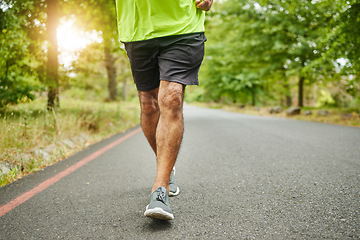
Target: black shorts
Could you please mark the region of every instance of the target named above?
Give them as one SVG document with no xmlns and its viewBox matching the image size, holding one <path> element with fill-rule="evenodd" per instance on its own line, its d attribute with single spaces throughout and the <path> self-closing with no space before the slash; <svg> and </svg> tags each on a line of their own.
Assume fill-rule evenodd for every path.
<svg viewBox="0 0 360 240">
<path fill-rule="evenodd" d="M 191 34 L 164 37 L 141 41 L 124 43 L 130 63 L 135 84 L 136 84 L 138 91 L 150 91 L 159 87 L 160 83 L 160 80 L 175 82 L 185 85 L 198 85 L 198 74 L 200 66 L 204 56 L 204 44 L 206 38 L 204 33 L 195 33 Z"/>
</svg>

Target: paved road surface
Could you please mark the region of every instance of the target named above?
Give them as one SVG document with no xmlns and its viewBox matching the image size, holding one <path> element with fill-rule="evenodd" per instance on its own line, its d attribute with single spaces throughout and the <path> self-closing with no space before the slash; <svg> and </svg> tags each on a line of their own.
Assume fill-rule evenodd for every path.
<svg viewBox="0 0 360 240">
<path fill-rule="evenodd" d="M 177 182 L 182 190 L 179 196 L 170 199 L 175 220 L 167 222 L 145 218 L 143 214 L 154 177 L 155 159 L 141 131 L 135 134 L 95 158 L 93 154 L 134 130 L 116 136 L 97 144 L 63 161 L 0 189 L 0 206 L 5 204 L 25 193 L 31 198 L 0 217 L 0 239 L 210 239 L 360 239 L 360 128 L 356 128 L 266 117 L 251 116 L 186 106 L 185 111 L 186 124 L 184 140 L 177 164 Z M 89 156 L 93 160 L 46 188 L 43 182 Z M 39 185 L 45 189 L 37 194 L 30 190 Z"/>
</svg>

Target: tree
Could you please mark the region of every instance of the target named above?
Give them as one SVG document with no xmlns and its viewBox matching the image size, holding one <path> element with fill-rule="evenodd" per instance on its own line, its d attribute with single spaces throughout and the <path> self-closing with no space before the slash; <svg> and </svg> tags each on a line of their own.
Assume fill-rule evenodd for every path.
<svg viewBox="0 0 360 240">
<path fill-rule="evenodd" d="M 35 98 L 34 92 L 41 88 L 41 84 L 38 80 L 38 76 L 35 70 L 39 63 L 29 50 L 32 41 L 28 38 L 26 31 L 24 30 L 28 19 L 28 13 L 32 10 L 32 6 L 28 1 L 23 1 L 22 3 L 10 1 L 2 1 L 0 4 L 0 84 L 0 108 L 4 108 L 9 104 L 15 104 L 21 101 L 31 100 Z"/>
<path fill-rule="evenodd" d="M 115 56 L 121 50 L 118 42 L 117 29 L 117 22 L 115 1 L 108 1 L 102 0 L 100 1 L 90 0 L 88 1 L 82 1 L 79 5 L 79 1 L 69 1 L 70 6 L 75 6 L 67 9 L 67 14 L 71 15 L 74 14 L 83 24 L 84 29 L 89 30 L 94 30 L 101 31 L 103 39 L 103 43 L 104 65 L 107 71 L 108 81 L 108 94 L 109 92 L 108 100 L 112 101 L 117 99 L 117 72 L 116 68 L 115 63 L 117 59 Z"/>
<path fill-rule="evenodd" d="M 1 49 L 4 53 L 4 73 L 1 74 L 2 78 L 1 82 L 5 85 L 3 89 L 2 105 L 9 103 L 16 103 L 23 99 L 34 99 L 33 91 L 40 89 L 40 82 L 46 75 L 46 81 L 48 88 L 48 101 L 47 105 L 48 109 L 59 106 L 58 89 L 59 85 L 58 80 L 58 70 L 56 29 L 58 25 L 58 0 L 47 0 L 45 3 L 39 0 L 29 1 L 25 0 L 23 1 L 8 1 L 8 3 L 3 3 L 2 12 L 3 23 L 2 30 L 2 45 Z M 41 47 L 46 39 L 47 40 L 47 61 Z M 40 35 L 43 30 L 47 33 L 47 37 L 45 38 Z M 44 73 L 44 67 L 42 67 L 46 61 L 46 73 Z M 6 11 L 3 10 L 6 6 Z"/>
<path fill-rule="evenodd" d="M 59 85 L 58 64 L 58 51 L 57 36 L 56 31 L 58 26 L 59 20 L 58 4 L 58 0 L 47 0 L 47 33 L 48 46 L 47 51 L 47 75 L 48 95 L 47 108 L 50 109 L 59 107 Z"/>
<path fill-rule="evenodd" d="M 270 57 L 274 41 L 270 41 L 273 36 L 272 32 L 266 32 L 265 16 L 259 9 L 260 5 L 253 1 L 235 1 L 231 2 L 224 2 L 216 15 L 209 19 L 207 27 L 207 33 L 209 40 L 207 45 L 206 58 L 204 63 L 206 96 L 216 100 L 229 98 L 233 102 L 240 101 L 244 103 L 250 102 L 254 106 L 259 98 L 264 98 L 266 94 L 265 91 L 267 84 L 266 80 L 271 79 L 270 72 L 276 70 L 277 66 L 272 62 Z"/>
<path fill-rule="evenodd" d="M 251 96 L 253 105 L 258 94 L 268 99 L 276 99 L 282 91 L 286 96 L 287 102 L 290 103 L 290 96 L 288 76 L 298 76 L 298 105 L 303 107 L 303 90 L 305 82 L 315 81 L 306 70 L 311 63 L 320 57 L 327 47 L 318 43 L 322 40 L 325 31 L 329 29 L 329 22 L 335 10 L 333 6 L 323 1 L 305 1 L 301 0 L 293 1 L 269 0 L 260 2 L 253 0 L 244 0 L 242 1 L 224 1 L 220 6 L 218 13 L 209 20 L 207 33 L 214 43 L 208 43 L 207 57 L 205 65 L 211 65 L 205 68 L 207 73 L 205 85 L 208 89 L 207 93 L 211 95 L 231 95 L 234 100 L 241 94 Z M 282 88 L 274 88 L 278 85 L 282 85 Z"/>
<path fill-rule="evenodd" d="M 358 50 L 360 47 L 360 29 L 354 26 L 360 26 L 360 2 L 357 0 L 348 1 L 340 0 L 326 3 L 336 8 L 336 12 L 329 22 L 329 28 L 325 33 L 321 42 L 322 46 L 326 46 L 326 50 L 318 59 L 308 66 L 307 72 L 314 73 L 314 69 L 319 69 L 320 66 L 333 66 L 332 72 L 328 67 L 327 72 L 327 78 L 331 77 L 336 81 L 338 86 L 343 85 L 349 95 L 360 100 L 360 88 L 359 84 L 360 72 L 360 54 Z"/>
</svg>

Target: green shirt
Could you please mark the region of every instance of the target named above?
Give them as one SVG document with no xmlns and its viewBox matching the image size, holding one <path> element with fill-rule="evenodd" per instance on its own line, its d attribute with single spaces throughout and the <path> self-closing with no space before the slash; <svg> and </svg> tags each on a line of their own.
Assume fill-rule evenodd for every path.
<svg viewBox="0 0 360 240">
<path fill-rule="evenodd" d="M 200 32 L 204 32 L 204 23 L 205 13 L 201 10 L 196 8 L 195 4 L 195 0 L 116 0 L 119 34 L 121 42 L 129 42 L 138 41 L 161 37 L 175 35 Z"/>
</svg>

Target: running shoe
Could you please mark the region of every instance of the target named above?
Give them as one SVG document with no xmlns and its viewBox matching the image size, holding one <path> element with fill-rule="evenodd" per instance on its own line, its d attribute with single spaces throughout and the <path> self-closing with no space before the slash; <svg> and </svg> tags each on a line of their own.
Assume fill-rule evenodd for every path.
<svg viewBox="0 0 360 240">
<path fill-rule="evenodd" d="M 170 197 L 175 196 L 176 196 L 180 193 L 180 189 L 179 188 L 175 182 L 175 167 L 174 167 L 171 173 L 169 183 L 169 195 Z"/>
<path fill-rule="evenodd" d="M 162 187 L 158 187 L 150 196 L 150 204 L 146 206 L 146 210 L 144 213 L 145 216 L 152 218 L 164 220 L 173 220 L 174 218 L 172 211 L 169 206 L 169 196 L 168 196 L 166 188 Z"/>
</svg>

